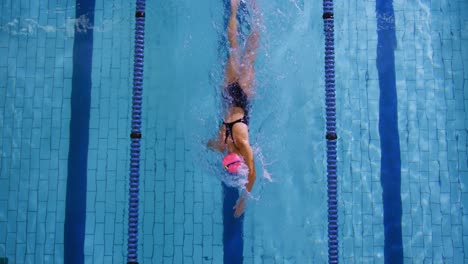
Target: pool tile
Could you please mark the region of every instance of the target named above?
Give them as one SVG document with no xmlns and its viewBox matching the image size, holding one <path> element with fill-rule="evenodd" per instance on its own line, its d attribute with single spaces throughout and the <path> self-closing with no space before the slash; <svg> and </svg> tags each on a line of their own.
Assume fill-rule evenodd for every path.
<svg viewBox="0 0 468 264">
<path fill-rule="evenodd" d="M 175 224 L 174 231 L 174 245 L 177 246 L 183 246 L 184 242 L 184 229 L 182 224 Z"/>
<path fill-rule="evenodd" d="M 193 234 L 194 231 L 193 216 L 192 214 L 186 214 L 185 216 L 184 229 L 184 233 L 187 234 Z"/>
<path fill-rule="evenodd" d="M 464 263 L 464 254 L 463 249 L 459 247 L 455 247 L 454 249 L 453 260 L 452 258 L 453 263 Z"/>
<path fill-rule="evenodd" d="M 182 177 L 181 180 L 182 181 L 177 181 L 177 179 L 176 178 L 175 189 L 175 202 L 178 203 L 182 203 L 184 200 L 184 182 Z M 177 168 L 175 174 L 177 175 L 177 173 L 184 175 L 183 170 L 177 172 Z"/>
<path fill-rule="evenodd" d="M 182 203 L 176 203 L 175 208 L 174 222 L 177 223 L 183 223 L 184 221 L 184 204 Z"/>
<path fill-rule="evenodd" d="M 187 232 L 184 236 L 183 253 L 184 256 L 187 257 L 192 257 L 193 255 L 193 235 L 187 234 Z"/>
<path fill-rule="evenodd" d="M 213 243 L 212 236 L 203 236 L 202 251 L 203 257 L 204 259 L 209 258 L 207 259 L 212 259 L 213 253 L 213 249 L 212 247 Z"/>
<path fill-rule="evenodd" d="M 197 223 L 202 223 L 202 209 L 203 204 L 195 202 L 194 205 L 194 210 L 193 214 L 194 218 L 194 223 L 199 224 Z"/>
<path fill-rule="evenodd" d="M 443 243 L 443 250 L 442 250 L 444 258 L 448 258 L 449 260 L 453 258 L 454 250 L 452 244 L 451 237 L 445 236 L 442 237 Z"/>
<path fill-rule="evenodd" d="M 197 262 L 201 260 L 203 256 L 202 249 L 202 245 L 196 244 L 194 246 L 193 260 L 195 260 Z"/>
<path fill-rule="evenodd" d="M 175 233 L 174 232 L 174 220 L 173 222 L 174 216 L 171 214 L 167 214 L 166 212 L 165 217 L 165 222 L 164 220 L 165 225 L 165 229 L 164 232 L 166 235 Z"/>
<path fill-rule="evenodd" d="M 174 244 L 173 246 L 174 240 L 174 236 L 172 235 L 165 235 L 164 251 L 164 257 L 172 257 L 174 253 Z"/>
<path fill-rule="evenodd" d="M 165 210 L 166 214 L 170 213 L 173 214 L 174 212 L 175 205 L 174 198 L 174 192 L 166 192 L 165 195 Z M 167 188 L 167 185 L 166 186 Z"/>
<path fill-rule="evenodd" d="M 163 245 L 164 243 L 164 235 L 163 237 L 164 231 L 164 224 L 160 223 L 156 223 L 154 229 L 154 243 L 157 245 Z"/>
<path fill-rule="evenodd" d="M 43 245 L 37 245 L 36 248 L 35 259 L 35 263 L 47 263 L 47 260 L 50 264 L 51 260 L 51 257 L 49 255 L 45 255 L 44 252 L 43 247 L 44 249 Z"/>
<path fill-rule="evenodd" d="M 175 249 L 175 253 L 173 259 L 173 263 L 183 263 L 183 258 L 184 260 L 182 248 L 181 246 L 176 246 Z"/>
<path fill-rule="evenodd" d="M 201 245 L 202 243 L 202 224 L 196 223 L 195 222 L 194 227 L 193 240 L 195 245 Z"/>
<path fill-rule="evenodd" d="M 170 200 L 165 200 L 173 205 L 174 203 L 174 197 L 175 185 L 175 181 L 173 177 L 174 173 L 174 171 L 169 171 L 169 170 L 165 172 L 167 176 L 166 175 L 165 185 L 165 189 L 166 193 L 170 193 L 171 195 Z"/>
<path fill-rule="evenodd" d="M 163 223 L 164 221 L 164 203 L 162 202 L 156 202 L 155 210 L 156 214 L 155 215 L 155 219 L 156 223 Z"/>
<path fill-rule="evenodd" d="M 144 234 L 149 234 L 153 233 L 153 225 L 150 223 L 154 223 L 154 218 L 155 220 L 154 213 L 151 213 L 145 212 L 143 216 L 142 214 L 142 223 L 143 227 L 142 229 Z M 109 223 L 110 225 L 112 224 L 110 223 Z"/>
<path fill-rule="evenodd" d="M 143 252 L 143 257 L 146 258 L 150 258 L 154 255 L 153 236 L 151 235 L 144 235 L 143 238 L 143 247 L 142 249 L 144 253 Z"/>
<path fill-rule="evenodd" d="M 185 180 L 185 190 L 189 190 L 193 191 L 191 198 L 184 197 L 184 201 L 188 201 L 189 205 L 186 206 L 184 211 L 187 213 L 188 212 L 192 212 L 195 214 L 197 213 L 197 209 L 200 213 L 198 218 L 201 223 L 202 216 L 201 214 L 202 210 L 213 211 L 218 210 L 213 205 L 209 203 L 206 205 L 204 204 L 207 198 L 208 199 L 213 199 L 211 196 L 207 195 L 204 196 L 202 190 L 202 186 L 211 186 L 211 182 L 205 182 L 204 185 L 199 185 L 197 186 L 193 181 L 189 181 Z M 364 39 L 375 38 L 375 34 L 371 34 L 368 32 L 373 31 L 371 22 L 367 22 L 361 21 L 358 23 L 362 23 L 363 27 L 359 27 L 362 28 L 366 28 L 367 30 L 362 31 L 357 34 L 351 36 L 349 41 L 352 43 L 353 39 L 353 37 L 354 36 L 354 41 L 354 45 L 360 47 L 364 50 L 365 49 L 369 50 L 369 45 L 373 45 L 372 42 L 363 42 L 359 41 L 359 45 L 356 37 L 357 36 L 361 36 L 365 36 Z M 100 66 L 98 68 L 100 71 L 102 66 L 104 75 L 110 75 L 114 76 L 114 74 L 110 66 L 114 64 L 114 59 L 116 59 L 117 60 L 119 56 L 126 57 L 130 56 L 127 54 L 130 52 L 123 52 L 121 53 L 119 52 L 109 60 L 106 58 L 111 58 L 110 53 L 110 48 L 109 50 L 99 51 L 101 54 L 105 53 L 106 60 L 105 58 L 102 63 L 101 61 L 95 63 Z M 413 31 L 412 27 L 409 27 L 406 31 L 405 37 L 411 42 L 407 44 L 409 49 L 404 49 L 409 51 L 410 52 L 408 57 L 414 56 L 414 60 L 409 60 L 409 63 L 414 64 L 419 61 L 417 60 L 421 60 L 421 53 L 415 53 L 413 52 L 415 44 L 411 43 L 412 41 L 417 41 L 419 40 L 424 41 L 424 39 L 419 36 L 417 31 Z M 62 47 L 62 42 L 58 33 L 57 34 L 53 33 L 55 34 L 48 34 L 50 35 L 42 34 L 38 34 L 38 38 L 37 43 L 38 47 L 48 47 L 47 43 L 48 43 L 54 47 Z M 413 14 L 414 10 L 418 10 L 417 9 L 416 5 L 407 5 L 407 10 L 412 10 L 412 12 L 410 12 L 402 11 L 401 13 L 407 20 L 405 24 L 410 24 L 410 25 L 415 23 L 414 20 L 419 18 L 418 17 L 417 15 L 416 18 L 411 18 L 416 14 Z M 38 59 L 34 62 L 31 63 L 36 64 L 37 64 L 44 68 L 44 66 L 46 62 L 46 54 L 48 58 L 49 57 L 52 57 L 57 55 L 56 51 L 55 53 L 50 50 L 45 50 L 45 48 L 42 49 L 42 54 L 43 58 Z M 436 196 L 434 200 L 436 204 L 434 208 L 440 212 L 441 203 L 439 195 L 439 193 L 441 190 L 440 186 L 437 188 L 430 188 L 430 190 L 435 190 L 431 194 L 431 198 L 432 200 L 432 196 Z M 100 37 L 96 37 L 96 44 L 95 42 L 96 47 L 100 47 L 99 41 L 100 43 L 101 41 L 101 48 L 103 43 L 107 41 L 107 45 L 111 45 L 110 37 L 111 33 L 109 32 L 105 32 L 107 33 L 102 34 L 101 38 Z M 41 15 L 39 21 L 41 25 L 51 24 L 55 25 L 56 24 L 60 24 L 59 21 L 59 16 L 56 18 L 52 18 L 48 20 L 47 21 L 47 16 Z M 175 192 L 173 196 L 173 194 L 169 194 L 169 198 L 172 195 L 176 202 L 180 202 L 182 197 L 177 195 L 180 193 L 180 188 L 178 184 L 175 184 L 173 189 L 168 190 Z M 457 28 L 452 26 L 456 23 L 438 23 L 441 24 L 440 28 L 444 27 L 443 36 L 450 38 L 452 37 L 448 35 L 448 31 L 446 31 L 447 27 L 450 29 L 455 28 Z M 443 3 L 435 2 L 431 2 L 431 7 L 435 12 L 439 12 L 445 8 L 444 4 Z M 103 15 L 103 17 L 109 18 L 113 15 L 118 12 L 111 14 L 111 9 L 110 8 L 104 9 L 104 5 L 102 1 L 101 4 L 101 8 Z M 373 5 L 370 2 L 368 3 L 359 4 L 359 8 L 365 9 L 367 13 L 367 11 L 371 10 Z M 39 108 L 37 109 L 41 109 L 43 102 L 47 103 L 51 101 L 44 101 L 43 98 L 39 98 L 41 99 L 35 99 L 35 105 Z M 89 175 L 95 178 L 96 177 L 103 177 L 104 175 L 108 175 L 106 169 L 101 168 L 100 171 L 99 175 L 91 174 Z M 128 43 L 132 41 L 126 41 L 121 44 L 120 50 L 130 50 L 130 46 L 132 46 Z M 99 195 L 95 194 L 94 193 L 95 200 L 102 201 L 107 201 L 110 196 L 106 195 L 97 197 Z M 369 258 L 364 258 L 361 253 L 361 255 L 356 258 L 353 258 L 350 263 L 353 263 L 354 260 L 360 260 L 355 263 L 358 263 L 359 261 L 370 261 Z M 375 171 L 374 167 L 372 165 L 368 164 L 364 164 L 362 165 L 364 169 L 364 170 L 371 171 Z M 361 155 L 356 155 L 352 157 L 360 164 L 356 167 L 360 169 L 361 169 Z M 47 171 L 54 167 L 52 164 L 51 166 L 47 167 L 42 167 L 41 170 L 42 175 L 46 175 Z M 218 249 L 213 248 L 213 253 L 214 253 L 209 260 L 212 260 L 213 263 L 215 263 L 216 257 L 216 252 L 221 251 Z M 42 7 L 40 11 L 42 15 L 47 8 L 47 5 L 45 4 L 36 3 L 34 2 L 33 4 L 41 5 Z M 96 129 L 102 129 L 105 125 L 105 123 L 100 122 L 96 122 L 95 125 Z M 360 198 L 360 202 L 357 208 L 357 209 L 362 208 L 366 209 L 368 204 L 362 203 L 361 202 L 361 196 Z M 116 170 L 123 171 L 128 171 L 127 167 L 129 162 L 125 162 L 125 166 L 120 165 L 122 169 L 118 169 Z M 163 186 L 158 191 L 159 194 L 164 194 L 164 185 L 159 184 L 155 184 L 157 189 L 157 186 Z M 44 256 L 39 253 L 37 263 L 42 263 L 44 260 Z M 367 60 L 369 56 L 363 52 L 360 56 L 364 62 Z M 156 263 L 162 263 L 162 256 L 158 256 L 157 253 L 154 259 L 159 262 Z M 125 150 L 119 152 L 119 154 L 122 153 L 122 159 L 126 159 L 127 158 L 127 154 Z M 432 180 L 436 186 L 438 179 L 438 175 L 433 175 L 434 177 L 430 179 Z M 95 180 L 94 183 L 90 183 L 91 188 L 90 189 L 94 188 L 94 190 L 98 190 L 97 185 Z M 21 75 L 22 73 L 20 69 L 18 72 L 18 69 L 11 70 L 11 74 L 12 73 Z M 40 120 L 32 123 L 37 125 L 35 126 L 37 127 L 41 127 L 42 125 L 42 120 Z M 180 152 L 177 151 L 173 153 L 169 153 L 170 155 L 174 154 L 177 158 L 175 159 L 180 159 Z M 449 164 L 452 168 L 452 164 L 448 163 L 448 165 L 446 162 L 446 166 L 442 166 L 444 161 L 440 161 L 442 162 L 441 169 L 447 168 L 446 172 L 447 170 L 448 172 L 448 168 Z M 39 168 L 38 162 L 33 162 L 35 163 L 31 163 L 31 168 Z M 165 175 L 160 173 L 155 175 L 157 176 L 159 180 L 163 180 Z M 87 261 L 91 262 L 95 261 L 94 255 L 87 257 Z M 457 196 L 453 192 L 451 187 L 449 191 L 450 192 L 451 192 L 449 196 L 452 201 L 454 196 L 454 195 Z M 435 48 L 434 53 L 434 57 L 436 61 L 438 56 L 439 51 Z M 198 202 L 198 208 L 193 208 L 190 204 L 194 202 L 194 201 Z M 195 258 L 194 259 L 194 263 L 197 263 L 197 260 L 202 260 L 202 254 L 199 254 L 199 257 Z M 157 212 L 163 212 L 164 208 L 164 204 L 159 204 L 163 206 L 162 207 L 155 210 Z M 455 50 L 458 46 L 462 46 L 463 48 L 463 45 L 452 45 L 452 47 L 449 51 Z M 100 145 L 104 149 L 101 149 L 100 153 L 103 153 L 102 150 L 107 151 L 108 146 Z M 22 12 L 20 8 L 18 7 L 24 5 L 20 5 L 16 4 L 15 6 L 15 10 L 20 10 L 20 11 L 17 12 Z M 50 97 L 52 101 L 51 100 L 52 104 L 58 104 L 59 102 L 54 100 L 54 97 Z M 44 115 L 45 118 L 49 117 L 49 113 L 53 113 L 49 110 L 47 110 L 47 111 Z M 411 76 L 412 81 L 416 78 L 412 77 L 417 75 L 413 74 L 412 69 L 409 69 L 409 72 L 414 76 Z M 433 24 L 436 29 L 437 23 L 438 25 L 437 19 L 433 19 Z M 445 127 L 445 120 L 440 120 L 441 127 Z M 176 173 L 175 171 L 175 176 L 179 176 L 181 175 L 177 170 L 178 166 L 175 167 Z M 438 260 L 443 260 L 438 256 L 442 257 L 442 255 L 437 255 L 436 253 L 435 261 Z M 40 153 L 46 156 L 42 156 L 47 158 L 47 150 L 44 154 L 44 150 L 41 150 Z M 119 188 L 115 188 L 118 190 L 124 190 L 123 186 L 125 186 L 126 185 L 122 183 L 119 185 L 123 187 Z M 109 187 L 110 181 L 106 181 L 104 185 L 106 188 Z M 120 127 L 126 127 L 127 123 L 125 119 L 122 119 L 126 122 L 122 122 L 122 126 Z M 442 191 L 446 191 L 447 185 L 443 183 Z M 418 169 L 425 168 L 424 164 L 419 164 Z M 54 66 L 57 62 L 57 57 L 53 57 Z M 417 98 L 421 98 L 415 93 L 414 94 L 415 100 L 413 101 L 417 101 Z M 87 207 L 88 209 L 95 210 L 97 206 L 93 206 L 91 207 Z M 122 116 L 126 116 L 128 111 L 122 111 Z M 109 161 L 105 159 L 100 161 L 100 163 L 104 163 L 109 162 Z M 97 250 L 106 251 L 106 249 L 102 250 L 102 245 L 101 247 L 97 247 L 96 251 Z M 174 218 L 178 218 L 176 217 L 178 211 L 176 207 L 175 211 Z M 455 127 L 463 126 L 463 124 L 458 123 L 454 125 L 456 126 Z M 423 145 L 422 148 L 420 145 L 420 150 L 424 150 L 427 145 Z M 31 156 L 34 160 L 34 157 L 39 157 L 39 155 L 31 154 Z M 401 5 L 399 8 L 402 10 L 405 10 L 405 6 Z M 173 257 L 168 257 L 167 260 L 169 261 L 173 261 Z M 436 47 L 439 41 L 434 41 L 434 47 Z M 45 142 L 46 146 L 48 144 L 56 144 L 53 142 Z M 128 62 L 124 63 L 118 65 L 128 65 L 131 63 Z M 122 130 L 126 133 L 121 133 L 126 135 L 127 134 L 127 130 L 126 128 Z M 162 249 L 155 248 L 157 252 L 162 252 Z M 418 161 L 422 156 L 424 159 L 424 155 L 419 155 L 418 157 L 417 155 Z M 453 255 L 455 256 L 453 258 L 455 261 L 456 257 L 456 250 L 455 250 Z M 366 106 L 367 107 L 368 107 L 367 103 L 362 105 L 362 107 L 364 107 L 364 111 Z M 103 261 L 105 260 L 109 260 L 107 256 L 104 256 Z M 424 78 L 426 78 L 426 69 L 424 69 Z M 422 179 L 422 177 L 415 177 L 415 181 L 417 181 L 417 179 Z M 116 218 L 122 217 L 120 213 L 118 213 Z M 38 80 L 39 85 L 40 84 L 45 82 L 44 81 Z M 38 57 L 41 57 L 41 51 L 38 52 Z M 356 178 L 356 181 L 361 180 L 360 176 Z M 156 195 L 156 199 L 160 199 L 157 197 L 163 197 L 160 195 Z M 363 136 L 367 136 L 368 131 L 361 136 Z M 97 16 L 97 20 L 99 23 L 99 18 L 102 16 Z M 38 250 L 41 251 L 41 246 L 38 246 Z M 369 72 L 371 76 L 372 74 L 372 68 Z M 49 93 L 46 91 L 47 95 L 50 95 L 54 93 Z M 435 212 L 435 217 L 437 220 L 437 212 Z M 63 75 L 66 75 L 66 70 L 64 70 Z M 62 160 L 65 160 L 66 158 L 67 157 L 63 156 Z M 106 214 L 105 218 L 107 221 L 108 217 L 107 214 Z M 16 190 L 18 188 L 18 184 L 15 185 Z M 360 136 L 362 135 L 360 134 L 362 133 L 359 133 L 355 135 Z M 175 147 L 176 151 L 178 149 L 177 144 Z M 41 76 L 46 74 L 40 74 L 41 73 L 37 74 Z M 55 121 L 51 121 L 52 124 L 55 124 Z M 457 69 L 457 65 L 452 68 Z M 67 76 L 71 76 L 71 72 L 70 74 L 69 72 Z M 413 247 L 413 253 L 415 253 L 415 249 Z M 101 253 L 97 252 L 96 254 L 97 256 Z M 162 170 L 163 166 L 158 167 Z M 101 39 L 105 39 L 103 38 L 107 38 L 107 40 L 101 40 Z M 63 153 L 66 153 L 66 150 L 63 150 Z M 429 170 L 429 175 L 432 175 L 430 174 L 431 172 L 429 168 Z M 372 187 L 372 190 L 378 190 L 376 189 Z M 121 252 L 121 250 L 117 250 L 116 252 Z M 350 27 L 350 29 L 354 30 L 354 28 Z M 18 43 L 18 47 L 22 43 Z M 63 46 L 67 47 L 67 44 L 63 45 Z M 444 45 L 442 46 L 446 47 L 449 45 Z M 26 70 L 25 74 L 29 74 L 26 72 L 29 70 Z M 26 104 L 26 100 L 22 103 Z M 96 112 L 96 116 L 100 115 Z M 67 143 L 67 141 L 63 141 L 63 143 Z M 198 180 L 199 184 L 202 180 Z M 185 218 L 187 218 L 187 214 L 185 214 Z M 363 249 L 359 251 L 363 253 Z M 70 41 L 65 40 L 65 42 L 70 42 Z M 69 67 L 68 71 L 72 70 Z M 425 137 L 427 137 L 427 134 L 424 134 Z M 52 189 L 53 186 L 48 186 Z M 125 229 L 122 226 L 121 230 Z M 110 106 L 100 105 L 103 106 L 108 107 Z M 371 135 L 373 132 L 373 130 L 371 130 Z M 158 153 L 164 153 L 164 151 L 160 152 Z M 102 173 L 100 172 L 106 172 L 106 174 Z M 118 211 L 122 213 L 123 210 Z M 93 223 L 95 221 L 94 217 L 93 219 Z M 363 65 L 369 62 L 364 63 L 363 61 Z M 462 10 L 463 12 L 463 8 L 459 8 Z M 71 12 L 69 9 L 67 12 Z M 423 45 L 419 46 L 423 48 Z M 59 73 L 60 76 L 63 73 Z M 94 143 L 98 144 L 98 141 Z M 357 174 L 352 174 L 355 175 L 360 175 L 356 173 Z M 104 177 L 100 179 L 104 180 Z M 62 186 L 66 186 L 63 183 Z M 213 209 L 209 208 L 213 206 Z M 90 213 L 91 216 L 94 213 Z M 199 226 L 205 226 L 200 224 Z M 52 157 L 53 154 L 49 155 Z M 430 160 L 435 160 L 433 159 L 427 159 Z M 116 198 L 119 199 L 124 199 L 122 198 Z M 458 28 L 464 28 L 462 27 L 458 26 L 460 27 Z M 416 85 L 420 84 L 419 82 L 418 84 L 414 84 Z M 366 154 L 370 152 L 365 152 Z M 443 178 L 445 182 L 445 180 L 447 179 Z M 69 45 L 68 45 L 69 48 L 71 46 Z M 366 46 L 361 46 L 361 45 L 365 45 Z M 38 165 L 33 165 L 33 164 L 37 164 Z M 365 113 L 365 111 L 361 112 Z M 441 114 L 442 116 L 445 114 Z M 51 149 L 55 149 L 57 148 L 53 148 Z M 457 150 L 457 154 L 459 153 Z M 373 120 L 372 118 L 369 119 Z M 426 161 L 422 162 L 425 163 Z M 201 177 L 197 178 L 200 179 Z M 399 21 L 398 18 L 397 21 Z M 122 58 L 119 59 L 122 60 Z M 443 108 L 443 106 L 440 107 Z M 418 109 L 420 109 L 419 106 Z M 431 185 L 428 186 L 431 187 Z M 157 218 L 157 216 L 154 217 Z M 100 255 L 99 258 L 101 258 Z M 456 5 L 451 5 L 454 6 Z M 60 18 L 63 19 L 65 18 Z M 6 44 L 5 47 L 7 46 Z M 117 47 L 119 46 L 114 46 Z M 19 62 L 18 65 L 20 64 Z M 420 102 L 423 103 L 425 102 Z M 46 123 L 48 122 L 47 120 Z M 110 123 L 109 126 L 110 128 Z M 104 130 L 99 130 L 102 131 Z M 169 141 L 172 142 L 174 141 Z M 434 143 L 429 143 L 432 144 Z M 464 177 L 459 177 L 462 178 Z M 159 181 L 162 182 L 164 181 Z M 192 189 L 189 188 L 191 187 Z M 147 207 L 150 208 L 152 207 Z M 49 258 L 51 257 L 46 257 Z M 191 259 L 193 258 L 188 258 Z"/>
<path fill-rule="evenodd" d="M 452 224 L 452 231 L 450 235 L 452 240 L 452 244 L 454 248 L 462 248 L 463 246 L 462 230 L 463 228 L 461 224 Z"/>
</svg>

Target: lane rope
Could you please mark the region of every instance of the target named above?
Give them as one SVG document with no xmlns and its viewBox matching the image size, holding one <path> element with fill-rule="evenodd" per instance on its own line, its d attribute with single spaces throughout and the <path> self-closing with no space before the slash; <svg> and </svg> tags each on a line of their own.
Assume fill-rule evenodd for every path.
<svg viewBox="0 0 468 264">
<path fill-rule="evenodd" d="M 145 0 L 136 0 L 135 25 L 134 61 L 133 89 L 132 104 L 132 111 L 131 132 L 130 136 L 131 140 L 130 157 L 130 169 L 128 223 L 128 245 L 127 264 L 138 264 L 138 227 L 139 205 L 140 151 L 142 134 L 141 133 L 142 103 L 143 81 L 144 51 L 145 7 Z"/>
<path fill-rule="evenodd" d="M 337 176 L 337 141 L 338 137 L 336 131 L 336 108 L 335 85 L 335 61 L 334 38 L 334 23 L 333 0 L 323 0 L 323 14 L 325 41 L 325 93 L 326 115 L 327 167 L 327 185 L 328 207 L 328 263 L 338 263 L 338 255 L 339 251 L 338 246 L 338 213 L 337 190 L 338 183 Z"/>
</svg>

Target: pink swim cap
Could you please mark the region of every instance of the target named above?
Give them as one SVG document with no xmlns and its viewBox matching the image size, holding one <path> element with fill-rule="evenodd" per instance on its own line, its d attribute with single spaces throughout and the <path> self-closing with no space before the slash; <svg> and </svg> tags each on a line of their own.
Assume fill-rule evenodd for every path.
<svg viewBox="0 0 468 264">
<path fill-rule="evenodd" d="M 233 174 L 239 173 L 238 172 L 238 170 L 240 166 L 243 162 L 243 160 L 238 154 L 234 153 L 230 153 L 224 157 L 222 162 L 225 169 L 229 172 Z"/>
</svg>

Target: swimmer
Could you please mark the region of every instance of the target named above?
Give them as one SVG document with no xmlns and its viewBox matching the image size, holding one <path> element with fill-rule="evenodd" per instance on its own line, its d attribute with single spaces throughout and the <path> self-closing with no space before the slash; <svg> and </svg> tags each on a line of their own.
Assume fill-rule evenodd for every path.
<svg viewBox="0 0 468 264">
<path fill-rule="evenodd" d="M 237 37 L 238 28 L 237 13 L 240 0 L 231 0 L 231 13 L 228 24 L 228 39 L 230 46 L 229 54 L 222 93 L 225 113 L 223 122 L 220 129 L 216 140 L 210 140 L 207 145 L 211 148 L 227 154 L 223 162 L 227 170 L 232 173 L 237 170 L 229 167 L 229 160 L 232 159 L 236 160 L 238 155 L 248 168 L 248 182 L 245 187 L 245 190 L 250 193 L 253 187 L 256 177 L 256 173 L 252 148 L 249 142 L 249 120 L 250 101 L 253 94 L 252 88 L 255 75 L 254 66 L 254 62 L 257 55 L 256 51 L 259 45 L 259 31 L 258 14 L 256 4 L 254 0 L 250 1 L 256 17 L 252 26 L 252 30 L 246 44 L 245 51 L 241 54 Z M 246 204 L 246 195 L 244 190 L 242 194 L 234 207 L 234 216 L 239 217 L 243 214 Z"/>
</svg>

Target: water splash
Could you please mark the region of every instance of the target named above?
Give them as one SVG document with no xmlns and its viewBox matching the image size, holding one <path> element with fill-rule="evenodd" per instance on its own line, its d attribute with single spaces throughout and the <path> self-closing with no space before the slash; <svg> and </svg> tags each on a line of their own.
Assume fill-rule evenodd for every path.
<svg viewBox="0 0 468 264">
<path fill-rule="evenodd" d="M 441 67 L 435 63 L 433 59 L 434 55 L 433 46 L 433 40 L 431 34 L 431 27 L 432 19 L 429 5 L 425 4 L 420 0 L 417 1 L 418 7 L 422 11 L 418 13 L 420 19 L 418 19 L 418 23 L 415 23 L 415 28 L 422 37 L 423 42 L 420 44 L 424 46 L 425 54 L 426 58 L 430 61 L 430 63 L 436 67 Z"/>
<path fill-rule="evenodd" d="M 23 35 L 21 36 L 35 35 L 38 31 L 42 31 L 48 33 L 52 33 L 57 31 L 56 27 L 51 25 L 43 25 L 39 24 L 36 20 L 28 18 L 22 20 L 15 18 L 3 25 L 0 25 L 0 30 L 7 32 L 14 36 Z"/>
<path fill-rule="evenodd" d="M 256 143 L 253 147 L 253 151 L 254 155 L 260 163 L 261 165 L 261 175 L 262 177 L 270 182 L 274 182 L 272 175 L 267 169 L 267 167 L 274 163 L 272 162 L 266 162 L 266 160 L 259 145 L 257 144 Z"/>
<path fill-rule="evenodd" d="M 215 152 L 206 147 L 192 145 L 191 147 L 199 150 L 193 153 L 199 167 L 213 175 L 229 187 L 237 188 L 240 192 L 244 193 L 249 199 L 258 201 L 260 198 L 266 184 L 275 181 L 267 167 L 274 163 L 272 162 L 268 162 L 264 156 L 262 150 L 258 144 L 254 144 L 252 148 L 257 165 L 257 175 L 259 175 L 255 188 L 258 194 L 254 196 L 253 194 L 247 191 L 245 186 L 248 184 L 248 179 L 249 169 L 245 163 L 240 166 L 237 174 L 232 174 L 226 171 L 222 165 L 222 161 L 223 153 Z M 200 137 L 199 141 L 205 141 Z"/>
<path fill-rule="evenodd" d="M 73 37 L 75 32 L 85 33 L 89 30 L 92 30 L 96 32 L 112 32 L 116 26 L 124 20 L 112 19 L 104 19 L 99 26 L 91 24 L 87 15 L 82 15 L 77 18 L 66 18 L 63 23 L 58 23 L 57 25 L 45 24 L 41 24 L 37 19 L 29 18 L 15 18 L 5 24 L 0 25 L 0 31 L 7 32 L 13 36 L 34 36 L 45 33 L 61 33 L 69 37 Z"/>
<path fill-rule="evenodd" d="M 245 186 L 248 182 L 248 178 L 249 170 L 245 164 L 244 162 L 238 169 L 239 169 L 238 173 L 236 174 L 232 174 L 225 171 L 222 173 L 220 178 L 222 182 L 226 184 L 227 186 L 236 188 L 240 190 L 244 190 Z"/>
</svg>

